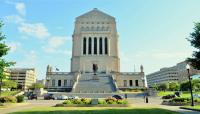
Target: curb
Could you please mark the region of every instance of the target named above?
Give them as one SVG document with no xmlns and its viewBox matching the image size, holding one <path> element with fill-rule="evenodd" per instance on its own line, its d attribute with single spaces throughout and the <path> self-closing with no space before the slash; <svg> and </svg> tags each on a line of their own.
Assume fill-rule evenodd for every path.
<svg viewBox="0 0 200 114">
<path fill-rule="evenodd" d="M 196 109 L 183 107 L 180 107 L 180 109 L 184 109 L 189 110 L 196 111 L 200 112 L 200 109 Z"/>
</svg>

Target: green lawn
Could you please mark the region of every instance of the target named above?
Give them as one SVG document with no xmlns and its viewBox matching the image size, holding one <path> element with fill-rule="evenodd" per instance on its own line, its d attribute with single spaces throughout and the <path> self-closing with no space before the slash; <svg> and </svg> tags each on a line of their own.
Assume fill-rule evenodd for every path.
<svg viewBox="0 0 200 114">
<path fill-rule="evenodd" d="M 1 97 L 8 96 L 12 96 L 18 93 L 18 91 L 4 91 L 1 93 Z"/>
<path fill-rule="evenodd" d="M 99 107 L 47 107 L 49 108 L 46 107 L 42 108 L 36 108 L 29 110 L 25 110 L 25 111 L 10 113 L 13 114 L 181 114 L 179 113 L 170 111 L 158 108 L 117 108 Z"/>
<path fill-rule="evenodd" d="M 196 106 L 192 106 L 194 107 L 190 106 L 185 106 L 186 108 L 199 109 L 200 111 L 200 105 Z"/>
</svg>

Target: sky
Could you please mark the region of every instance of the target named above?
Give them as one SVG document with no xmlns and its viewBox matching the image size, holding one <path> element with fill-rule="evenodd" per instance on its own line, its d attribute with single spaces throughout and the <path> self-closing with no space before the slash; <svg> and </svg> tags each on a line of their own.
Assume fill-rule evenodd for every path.
<svg viewBox="0 0 200 114">
<path fill-rule="evenodd" d="M 96 8 L 116 18 L 117 26 L 119 37 L 120 68 L 121 72 L 130 72 L 139 71 L 140 64 L 144 66 L 145 75 L 159 70 L 160 68 L 173 66 L 191 56 L 193 51 L 195 50 L 185 38 L 189 38 L 190 34 L 193 30 L 194 26 L 194 22 L 200 22 L 200 6 L 199 8 L 200 0 L 0 0 L 0 19 L 5 23 L 2 30 L 6 38 L 6 42 L 11 49 L 9 53 L 6 57 L 7 60 L 16 62 L 14 67 L 18 67 L 22 68 L 26 67 L 31 68 L 36 68 L 37 72 L 37 79 L 44 79 L 45 77 L 46 68 L 48 64 L 52 65 L 54 69 L 57 68 L 65 72 L 70 72 L 70 63 L 72 47 L 72 34 L 73 34 L 75 18 L 95 8 Z"/>
</svg>

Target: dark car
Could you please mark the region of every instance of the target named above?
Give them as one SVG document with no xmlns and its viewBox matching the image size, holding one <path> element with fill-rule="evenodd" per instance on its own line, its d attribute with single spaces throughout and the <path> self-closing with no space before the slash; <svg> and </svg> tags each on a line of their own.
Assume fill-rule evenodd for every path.
<svg viewBox="0 0 200 114">
<path fill-rule="evenodd" d="M 119 100 L 119 99 L 123 99 L 123 96 L 117 95 L 113 95 L 112 97 Z"/>
<path fill-rule="evenodd" d="M 37 94 L 32 94 L 28 96 L 28 99 L 31 100 L 36 99 L 37 101 Z"/>
<path fill-rule="evenodd" d="M 44 99 L 47 100 L 51 100 L 51 99 L 55 100 L 55 96 L 52 94 L 46 94 L 45 96 L 44 94 Z"/>
</svg>

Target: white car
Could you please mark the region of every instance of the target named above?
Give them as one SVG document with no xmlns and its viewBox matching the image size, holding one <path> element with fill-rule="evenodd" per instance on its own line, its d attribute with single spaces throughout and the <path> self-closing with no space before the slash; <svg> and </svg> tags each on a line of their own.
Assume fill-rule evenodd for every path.
<svg viewBox="0 0 200 114">
<path fill-rule="evenodd" d="M 79 99 L 79 97 L 77 96 L 72 96 L 68 97 L 68 99 Z"/>
<path fill-rule="evenodd" d="M 65 95 L 61 95 L 57 97 L 57 100 L 67 100 L 69 97 Z"/>
<path fill-rule="evenodd" d="M 193 97 L 196 98 L 200 98 L 200 95 L 196 94 L 193 94 Z"/>
</svg>

